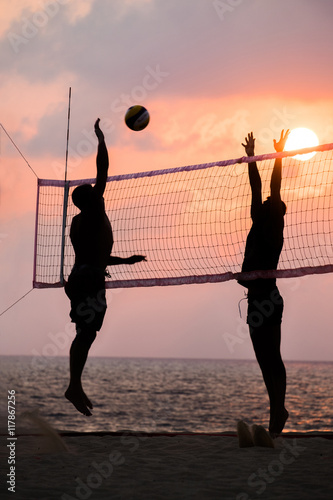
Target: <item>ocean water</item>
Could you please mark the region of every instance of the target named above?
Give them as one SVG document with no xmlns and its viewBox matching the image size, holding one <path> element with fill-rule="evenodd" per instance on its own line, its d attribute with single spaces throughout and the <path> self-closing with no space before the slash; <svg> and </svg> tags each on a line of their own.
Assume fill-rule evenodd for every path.
<svg viewBox="0 0 333 500">
<path fill-rule="evenodd" d="M 82 416 L 63 396 L 68 383 L 68 359 L 63 357 L 47 358 L 2 356 L 0 371 L 0 426 L 2 433 L 7 431 L 7 391 L 14 390 L 16 395 L 16 429 L 25 428 L 25 421 L 21 416 L 23 412 L 36 410 L 55 428 L 62 431 L 119 431 L 124 430 L 158 432 L 201 432 L 208 433 L 235 431 L 236 422 L 240 419 L 267 426 L 269 415 L 268 399 L 257 361 L 173 359 L 110 358 L 89 358 L 84 372 L 83 387 L 94 404 L 93 417 Z M 285 404 L 291 414 L 284 430 L 301 432 L 316 431 L 333 431 L 333 401 L 332 378 L 333 363 L 311 362 L 286 362 L 288 390 Z"/>
</svg>

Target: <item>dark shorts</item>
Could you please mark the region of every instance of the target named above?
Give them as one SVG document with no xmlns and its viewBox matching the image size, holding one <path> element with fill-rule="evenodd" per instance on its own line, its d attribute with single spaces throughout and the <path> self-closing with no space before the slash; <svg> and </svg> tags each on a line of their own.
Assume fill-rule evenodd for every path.
<svg viewBox="0 0 333 500">
<path fill-rule="evenodd" d="M 248 307 L 247 322 L 251 328 L 258 328 L 263 326 L 280 325 L 282 321 L 283 308 L 284 306 L 283 299 L 280 294 L 278 289 L 276 286 L 267 290 L 259 290 L 253 291 L 249 290 L 248 297 Z"/>
<path fill-rule="evenodd" d="M 72 320 L 79 328 L 84 329 L 88 328 L 96 331 L 100 330 L 103 322 L 107 306 L 106 302 L 105 285 L 105 272 L 103 270 L 86 265 L 81 266 L 74 266 L 72 271 L 65 286 L 65 291 L 71 302 L 71 307 L 70 316 Z"/>
</svg>

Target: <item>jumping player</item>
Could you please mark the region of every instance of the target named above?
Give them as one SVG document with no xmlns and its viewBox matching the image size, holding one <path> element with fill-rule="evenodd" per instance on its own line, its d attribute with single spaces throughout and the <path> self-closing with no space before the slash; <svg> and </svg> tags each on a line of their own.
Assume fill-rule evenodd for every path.
<svg viewBox="0 0 333 500">
<path fill-rule="evenodd" d="M 288 413 L 285 407 L 286 379 L 286 370 L 280 354 L 281 334 L 281 326 L 283 307 L 283 300 L 276 285 L 276 278 L 262 278 L 250 280 L 239 280 L 239 283 L 248 289 L 248 308 L 247 321 L 256 357 L 262 372 L 263 378 L 268 392 L 270 404 L 270 416 L 269 429 L 271 436 L 275 437 L 281 433 L 288 417 Z M 286 207 L 280 195 L 281 181 L 282 159 L 276 158 L 271 178 L 270 189 L 270 196 L 262 203 L 261 179 L 255 162 L 248 163 L 248 172 L 252 195 L 251 210 L 252 226 L 247 238 L 242 272 L 264 270 L 276 270 L 283 245 L 284 216 L 286 211 Z M 251 131 L 245 139 L 244 147 L 248 156 L 254 156 L 255 140 Z M 274 147 L 277 152 L 283 152 L 290 130 L 282 131 L 279 141 L 274 140 Z"/>
<path fill-rule="evenodd" d="M 87 416 L 91 415 L 92 404 L 83 390 L 82 386 L 81 377 L 87 358 L 89 350 L 96 337 L 96 332 L 100 330 L 102 325 L 107 306 L 106 302 L 105 285 L 106 268 L 110 265 L 131 264 L 146 260 L 143 255 L 134 255 L 128 258 L 124 258 L 111 256 L 113 244 L 113 235 L 111 225 L 105 211 L 104 200 L 103 196 L 106 185 L 109 162 L 108 155 L 103 133 L 98 125 L 101 120 L 97 119 L 94 127 L 98 142 L 98 146 L 96 162 L 97 168 L 96 185 L 84 184 L 75 188 L 72 194 L 73 203 L 80 209 L 80 213 L 73 218 L 70 231 L 70 236 L 75 254 L 75 263 L 65 287 L 65 291 L 71 302 L 70 317 L 76 325 L 76 335 L 70 349 L 70 381 L 65 396 L 75 407 L 78 411 Z"/>
</svg>

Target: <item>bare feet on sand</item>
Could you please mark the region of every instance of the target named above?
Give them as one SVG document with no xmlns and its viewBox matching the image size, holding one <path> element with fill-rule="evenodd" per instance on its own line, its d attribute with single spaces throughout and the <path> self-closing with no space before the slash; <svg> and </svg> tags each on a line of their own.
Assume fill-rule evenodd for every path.
<svg viewBox="0 0 333 500">
<path fill-rule="evenodd" d="M 83 391 L 83 389 L 77 390 L 73 390 L 73 389 L 69 387 L 65 393 L 65 397 L 73 404 L 78 411 L 84 415 L 89 416 L 93 415 L 92 414 L 88 408 L 92 409 L 92 405 L 90 401 Z"/>
</svg>

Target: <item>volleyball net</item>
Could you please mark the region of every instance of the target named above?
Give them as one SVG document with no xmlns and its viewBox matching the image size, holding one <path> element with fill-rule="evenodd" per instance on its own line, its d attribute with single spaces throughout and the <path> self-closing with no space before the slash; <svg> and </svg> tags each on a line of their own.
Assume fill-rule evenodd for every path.
<svg viewBox="0 0 333 500">
<path fill-rule="evenodd" d="M 144 254 L 148 260 L 132 265 L 109 266 L 111 278 L 107 278 L 106 288 L 114 288 L 216 282 L 242 278 L 267 277 L 293 277 L 333 271 L 333 143 L 302 150 L 241 158 L 204 164 L 109 177 L 104 195 L 106 211 L 112 225 L 114 237 L 113 255 L 127 257 L 133 254 Z M 74 263 L 74 253 L 69 236 L 71 220 L 79 211 L 72 203 L 71 194 L 75 187 L 84 183 L 94 183 L 95 179 L 66 181 L 38 179 L 33 287 L 39 288 L 61 287 L 67 279 Z M 282 158 L 282 180 L 281 197 L 288 207 L 285 217 L 284 244 L 277 270 L 241 273 L 247 235 L 252 223 L 250 215 L 251 193 L 248 177 L 247 163 L 256 160 L 262 181 L 263 201 L 270 193 L 270 178 L 276 157 Z M 308 152 L 315 152 L 314 157 L 305 159 Z M 295 158 L 296 153 L 303 154 Z"/>
</svg>

